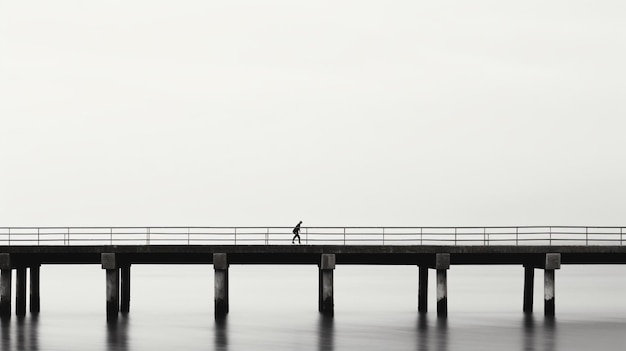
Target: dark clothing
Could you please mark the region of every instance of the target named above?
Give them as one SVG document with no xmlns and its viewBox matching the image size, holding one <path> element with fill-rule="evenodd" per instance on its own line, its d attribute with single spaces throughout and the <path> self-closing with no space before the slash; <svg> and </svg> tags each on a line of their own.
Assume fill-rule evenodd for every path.
<svg viewBox="0 0 626 351">
<path fill-rule="evenodd" d="M 292 242 L 293 244 L 296 238 L 297 238 L 300 245 L 301 242 L 299 233 L 301 229 L 300 226 L 302 222 L 300 222 L 293 228 L 292 232 L 294 235 L 294 237 L 292 238 Z"/>
</svg>

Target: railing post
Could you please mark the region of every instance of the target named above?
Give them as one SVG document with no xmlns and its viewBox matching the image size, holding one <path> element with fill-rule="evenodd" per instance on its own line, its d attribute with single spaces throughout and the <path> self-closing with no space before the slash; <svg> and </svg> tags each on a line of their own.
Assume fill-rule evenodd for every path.
<svg viewBox="0 0 626 351">
<path fill-rule="evenodd" d="M 11 228 L 8 228 L 8 244 L 10 247 L 11 243 Z"/>
<path fill-rule="evenodd" d="M 382 228 L 382 244 L 385 245 L 385 228 Z"/>
<path fill-rule="evenodd" d="M 267 229 L 266 227 L 265 243 L 266 247 L 269 243 L 269 226 Z"/>
<path fill-rule="evenodd" d="M 235 226 L 234 231 L 234 245 L 237 245 L 237 229 Z"/>
<path fill-rule="evenodd" d="M 40 228 L 37 228 L 37 245 L 40 246 Z"/>
<path fill-rule="evenodd" d="M 487 228 L 483 227 L 483 245 L 485 246 L 487 245 L 486 240 L 486 229 Z"/>
<path fill-rule="evenodd" d="M 110 231 L 110 244 L 113 245 L 113 229 L 111 226 Z"/>
<path fill-rule="evenodd" d="M 550 225 L 549 230 L 549 244 L 551 247 L 552 243 L 552 228 Z"/>
<path fill-rule="evenodd" d="M 146 244 L 149 245 L 150 245 L 150 227 L 147 227 L 147 239 Z"/>
<path fill-rule="evenodd" d="M 519 246 L 519 227 L 516 227 L 516 246 Z"/>
<path fill-rule="evenodd" d="M 585 227 L 586 231 L 586 246 L 588 246 L 588 227 Z"/>
<path fill-rule="evenodd" d="M 187 239 L 187 244 L 190 245 L 190 229 L 188 226 L 187 230 L 188 228 Z"/>
<path fill-rule="evenodd" d="M 346 243 L 346 229 L 344 226 L 343 231 L 343 244 L 345 247 Z M 384 244 L 384 236 L 383 238 L 383 246 Z"/>
<path fill-rule="evenodd" d="M 456 247 L 457 243 L 457 229 L 455 226 L 454 231 L 454 244 Z"/>
<path fill-rule="evenodd" d="M 420 227 L 420 245 L 423 245 L 423 228 Z"/>
</svg>

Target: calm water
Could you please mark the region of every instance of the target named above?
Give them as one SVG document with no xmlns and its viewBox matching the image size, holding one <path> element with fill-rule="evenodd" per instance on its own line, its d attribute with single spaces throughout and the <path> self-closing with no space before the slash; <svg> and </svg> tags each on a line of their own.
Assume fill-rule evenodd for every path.
<svg viewBox="0 0 626 351">
<path fill-rule="evenodd" d="M 104 311 L 104 272 L 97 266 L 42 266 L 42 313 L 36 318 L 29 316 L 21 320 L 14 316 L 2 324 L 1 333 L 2 350 L 243 350 L 591 350 L 613 350 L 626 348 L 626 266 L 564 266 L 557 274 L 557 318 L 548 320 L 543 317 L 543 273 L 536 271 L 535 313 L 527 318 L 521 313 L 523 274 L 522 267 L 453 267 L 449 272 L 449 318 L 439 321 L 435 315 L 434 274 L 431 270 L 430 313 L 421 317 L 417 312 L 417 267 L 338 266 L 335 272 L 335 318 L 322 318 L 317 312 L 317 268 L 308 266 L 231 266 L 231 312 L 226 321 L 217 323 L 213 319 L 212 266 L 133 266 L 131 313 L 112 326 L 106 325 Z"/>
</svg>

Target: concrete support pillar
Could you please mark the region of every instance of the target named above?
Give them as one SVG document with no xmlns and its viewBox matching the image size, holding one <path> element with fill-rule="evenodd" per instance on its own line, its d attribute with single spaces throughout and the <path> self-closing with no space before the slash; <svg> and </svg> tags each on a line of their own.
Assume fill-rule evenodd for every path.
<svg viewBox="0 0 626 351">
<path fill-rule="evenodd" d="M 6 253 L 0 253 L 0 318 L 5 319 L 9 319 L 11 315 L 11 305 L 12 297 L 11 299 L 12 287 L 12 272 L 11 259 L 10 254 Z"/>
<path fill-rule="evenodd" d="M 334 290 L 333 292 L 334 279 L 333 275 L 336 262 L 335 254 L 322 254 L 319 269 L 319 301 L 318 306 L 321 313 L 325 315 L 334 315 Z"/>
<path fill-rule="evenodd" d="M 130 309 L 130 278 L 131 280 L 130 271 L 130 264 L 126 264 L 121 267 L 121 295 L 120 312 L 124 313 L 128 313 Z"/>
<path fill-rule="evenodd" d="M 26 314 L 27 291 L 26 287 L 27 277 L 27 269 L 25 266 L 17 267 L 16 296 L 16 316 L 25 316 Z"/>
<path fill-rule="evenodd" d="M 10 318 L 11 314 L 12 284 L 12 269 L 1 269 L 0 274 L 0 318 L 6 319 Z"/>
<path fill-rule="evenodd" d="M 229 265 L 226 253 L 213 253 L 214 275 L 215 282 L 214 285 L 215 317 L 220 318 L 226 316 L 229 311 L 229 290 L 228 271 Z"/>
<path fill-rule="evenodd" d="M 547 253 L 546 256 L 544 271 L 544 312 L 545 316 L 555 316 L 555 270 L 560 269 L 561 259 L 561 255 L 557 253 Z"/>
<path fill-rule="evenodd" d="M 38 314 L 40 311 L 40 265 L 34 265 L 30 267 L 30 312 L 33 314 Z"/>
<path fill-rule="evenodd" d="M 418 312 L 422 313 L 426 313 L 428 309 L 428 266 L 419 266 L 419 271 L 418 294 Z"/>
<path fill-rule="evenodd" d="M 524 266 L 524 281 L 523 304 L 523 313 L 533 313 L 533 305 L 534 283 L 534 267 L 530 266 Z"/>
<path fill-rule="evenodd" d="M 438 317 L 446 317 L 448 312 L 447 299 L 447 271 L 450 266 L 450 254 L 436 254 L 436 262 L 435 267 L 437 271 L 437 313 Z"/>
<path fill-rule="evenodd" d="M 116 253 L 102 253 L 101 256 L 102 268 L 106 270 L 106 308 L 107 322 L 113 322 L 118 319 L 119 309 L 119 296 L 120 286 L 119 271 L 116 260 Z"/>
<path fill-rule="evenodd" d="M 555 316 L 555 270 L 544 270 L 544 297 L 545 301 L 544 310 L 546 316 Z"/>
</svg>

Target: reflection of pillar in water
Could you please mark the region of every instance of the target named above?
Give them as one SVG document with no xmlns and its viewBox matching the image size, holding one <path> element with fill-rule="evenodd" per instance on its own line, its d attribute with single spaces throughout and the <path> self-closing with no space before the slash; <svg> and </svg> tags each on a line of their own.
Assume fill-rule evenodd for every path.
<svg viewBox="0 0 626 351">
<path fill-rule="evenodd" d="M 221 318 L 215 318 L 215 333 L 214 342 L 216 350 L 226 350 L 228 346 L 227 333 L 227 317 Z"/>
<path fill-rule="evenodd" d="M 325 315 L 321 314 L 319 318 L 318 329 L 318 350 L 323 351 L 330 351 L 334 350 L 334 319 L 330 316 Z"/>
<path fill-rule="evenodd" d="M 107 323 L 107 345 L 109 350 L 120 350 L 124 351 L 129 349 L 128 344 L 128 320 L 125 316 L 118 319 L 117 323 Z"/>
</svg>

